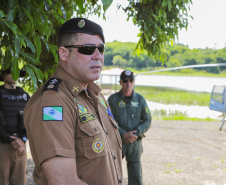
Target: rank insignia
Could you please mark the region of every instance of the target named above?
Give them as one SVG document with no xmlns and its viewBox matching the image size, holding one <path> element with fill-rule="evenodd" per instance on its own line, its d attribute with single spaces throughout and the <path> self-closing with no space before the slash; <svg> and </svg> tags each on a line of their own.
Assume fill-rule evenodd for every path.
<svg viewBox="0 0 226 185">
<path fill-rule="evenodd" d="M 80 119 L 82 123 L 88 122 L 89 121 L 97 119 L 96 118 L 96 116 L 92 113 L 86 113 L 88 114 L 84 114 L 80 116 Z"/>
<path fill-rule="evenodd" d="M 43 107 L 43 121 L 63 121 L 63 107 L 59 106 L 53 106 L 49 107 Z"/>
<path fill-rule="evenodd" d="M 140 106 L 139 105 L 139 103 L 137 102 L 132 102 L 131 100 L 131 106 L 136 107 Z"/>
<path fill-rule="evenodd" d="M 92 146 L 93 150 L 97 153 L 99 153 L 103 151 L 104 149 L 104 143 L 102 139 L 98 138 L 94 140 Z"/>
<path fill-rule="evenodd" d="M 57 92 L 58 91 L 58 87 L 62 80 L 58 78 L 50 78 L 45 84 L 43 90 L 43 92 L 47 90 L 53 90 Z"/>
<path fill-rule="evenodd" d="M 48 84 L 47 89 L 51 89 L 54 88 L 54 85 L 49 85 Z"/>
<path fill-rule="evenodd" d="M 120 101 L 118 104 L 118 105 L 120 108 L 124 108 L 126 104 L 124 101 Z"/>
<path fill-rule="evenodd" d="M 84 105 L 78 104 L 77 104 L 79 109 L 79 113 L 82 114 L 86 114 L 87 113 L 87 109 L 84 107 L 82 106 Z"/>
<path fill-rule="evenodd" d="M 150 113 L 150 111 L 148 107 L 146 107 L 145 110 L 147 113 Z"/>
</svg>

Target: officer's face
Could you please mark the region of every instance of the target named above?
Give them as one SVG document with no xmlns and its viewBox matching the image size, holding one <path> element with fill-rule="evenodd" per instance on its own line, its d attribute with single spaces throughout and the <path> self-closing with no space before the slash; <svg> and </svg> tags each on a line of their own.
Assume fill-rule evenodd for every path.
<svg viewBox="0 0 226 185">
<path fill-rule="evenodd" d="M 11 74 L 6 73 L 4 76 L 4 81 L 10 84 L 16 84 L 17 82 L 18 81 L 14 81 L 11 75 Z"/>
<path fill-rule="evenodd" d="M 79 52 L 78 53 L 78 48 L 70 48 L 70 50 L 67 62 L 67 68 L 68 72 L 74 76 L 77 76 L 81 83 L 85 85 L 86 85 L 90 82 L 99 79 L 101 71 L 103 66 L 104 60 L 104 54 L 101 54 L 98 49 L 95 49 L 94 53 L 90 55 L 83 54 Z M 78 40 L 73 44 L 76 45 L 93 45 L 98 46 L 104 43 L 98 35 L 92 35 L 80 33 L 79 34 Z"/>
<path fill-rule="evenodd" d="M 121 83 L 122 89 L 123 91 L 132 92 L 134 87 L 134 79 L 128 78 L 124 79 L 126 80 L 120 80 L 120 85 Z"/>
</svg>

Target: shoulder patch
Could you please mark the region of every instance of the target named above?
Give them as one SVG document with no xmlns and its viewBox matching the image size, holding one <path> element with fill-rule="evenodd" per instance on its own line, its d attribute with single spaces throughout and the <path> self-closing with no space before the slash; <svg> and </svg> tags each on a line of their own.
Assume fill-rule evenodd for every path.
<svg viewBox="0 0 226 185">
<path fill-rule="evenodd" d="M 43 92 L 47 90 L 53 90 L 57 92 L 58 92 L 58 87 L 62 80 L 58 78 L 50 78 L 46 83 L 44 86 L 42 93 Z"/>
</svg>

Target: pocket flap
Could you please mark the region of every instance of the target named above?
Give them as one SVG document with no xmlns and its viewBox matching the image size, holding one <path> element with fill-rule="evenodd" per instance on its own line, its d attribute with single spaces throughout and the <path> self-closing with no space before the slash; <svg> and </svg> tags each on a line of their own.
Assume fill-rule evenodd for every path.
<svg viewBox="0 0 226 185">
<path fill-rule="evenodd" d="M 89 121 L 91 122 L 88 122 L 80 124 L 80 129 L 85 133 L 90 136 L 95 136 L 93 135 L 101 134 L 101 130 L 98 126 L 94 121 Z"/>
</svg>

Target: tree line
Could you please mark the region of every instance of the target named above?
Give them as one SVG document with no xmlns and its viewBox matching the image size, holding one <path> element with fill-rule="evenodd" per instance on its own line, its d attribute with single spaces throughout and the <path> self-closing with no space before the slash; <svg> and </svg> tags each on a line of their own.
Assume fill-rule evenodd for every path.
<svg viewBox="0 0 226 185">
<path fill-rule="evenodd" d="M 21 68 L 25 69 L 27 73 L 26 84 L 29 86 L 34 86 L 34 90 L 49 78 L 58 64 L 57 31 L 64 22 L 72 17 L 80 17 L 89 18 L 90 15 L 97 15 L 106 19 L 105 15 L 114 0 L 86 0 L 88 1 L 80 0 L 63 1 L 55 0 L 46 0 L 42 1 L 32 0 L 25 0 L 21 1 L 15 0 L 0 0 L 0 68 L 4 70 L 11 66 L 11 74 L 13 79 L 17 79 Z M 152 55 L 161 59 L 163 46 L 177 37 L 179 29 L 183 28 L 187 29 L 188 25 L 188 21 L 191 16 L 189 12 L 192 0 L 176 0 L 172 1 L 166 0 L 127 0 L 127 4 L 123 5 L 121 1 L 117 1 L 117 7 L 125 12 L 127 16 L 127 20 L 132 19 L 134 25 L 140 27 L 137 36 L 139 40 L 135 48 L 137 52 L 147 51 L 148 55 Z M 118 21 L 120 29 L 120 19 Z"/>
<path fill-rule="evenodd" d="M 139 70 L 147 69 L 151 69 L 162 66 L 167 68 L 185 66 L 190 65 L 209 64 L 222 63 L 226 63 L 226 47 L 221 49 L 212 49 L 208 48 L 204 49 L 189 49 L 189 47 L 185 45 L 181 44 L 167 45 L 163 50 L 163 58 L 156 60 L 155 57 L 149 56 L 147 52 L 139 53 L 140 54 L 135 53 L 136 43 L 130 42 L 121 42 L 115 41 L 113 42 L 106 43 L 105 56 L 105 66 L 112 66 L 124 68 L 135 68 Z M 218 74 L 221 70 L 225 70 L 226 67 L 222 66 L 220 67 L 209 68 L 207 67 L 197 68 L 197 70 L 204 70 L 208 72 Z"/>
</svg>

